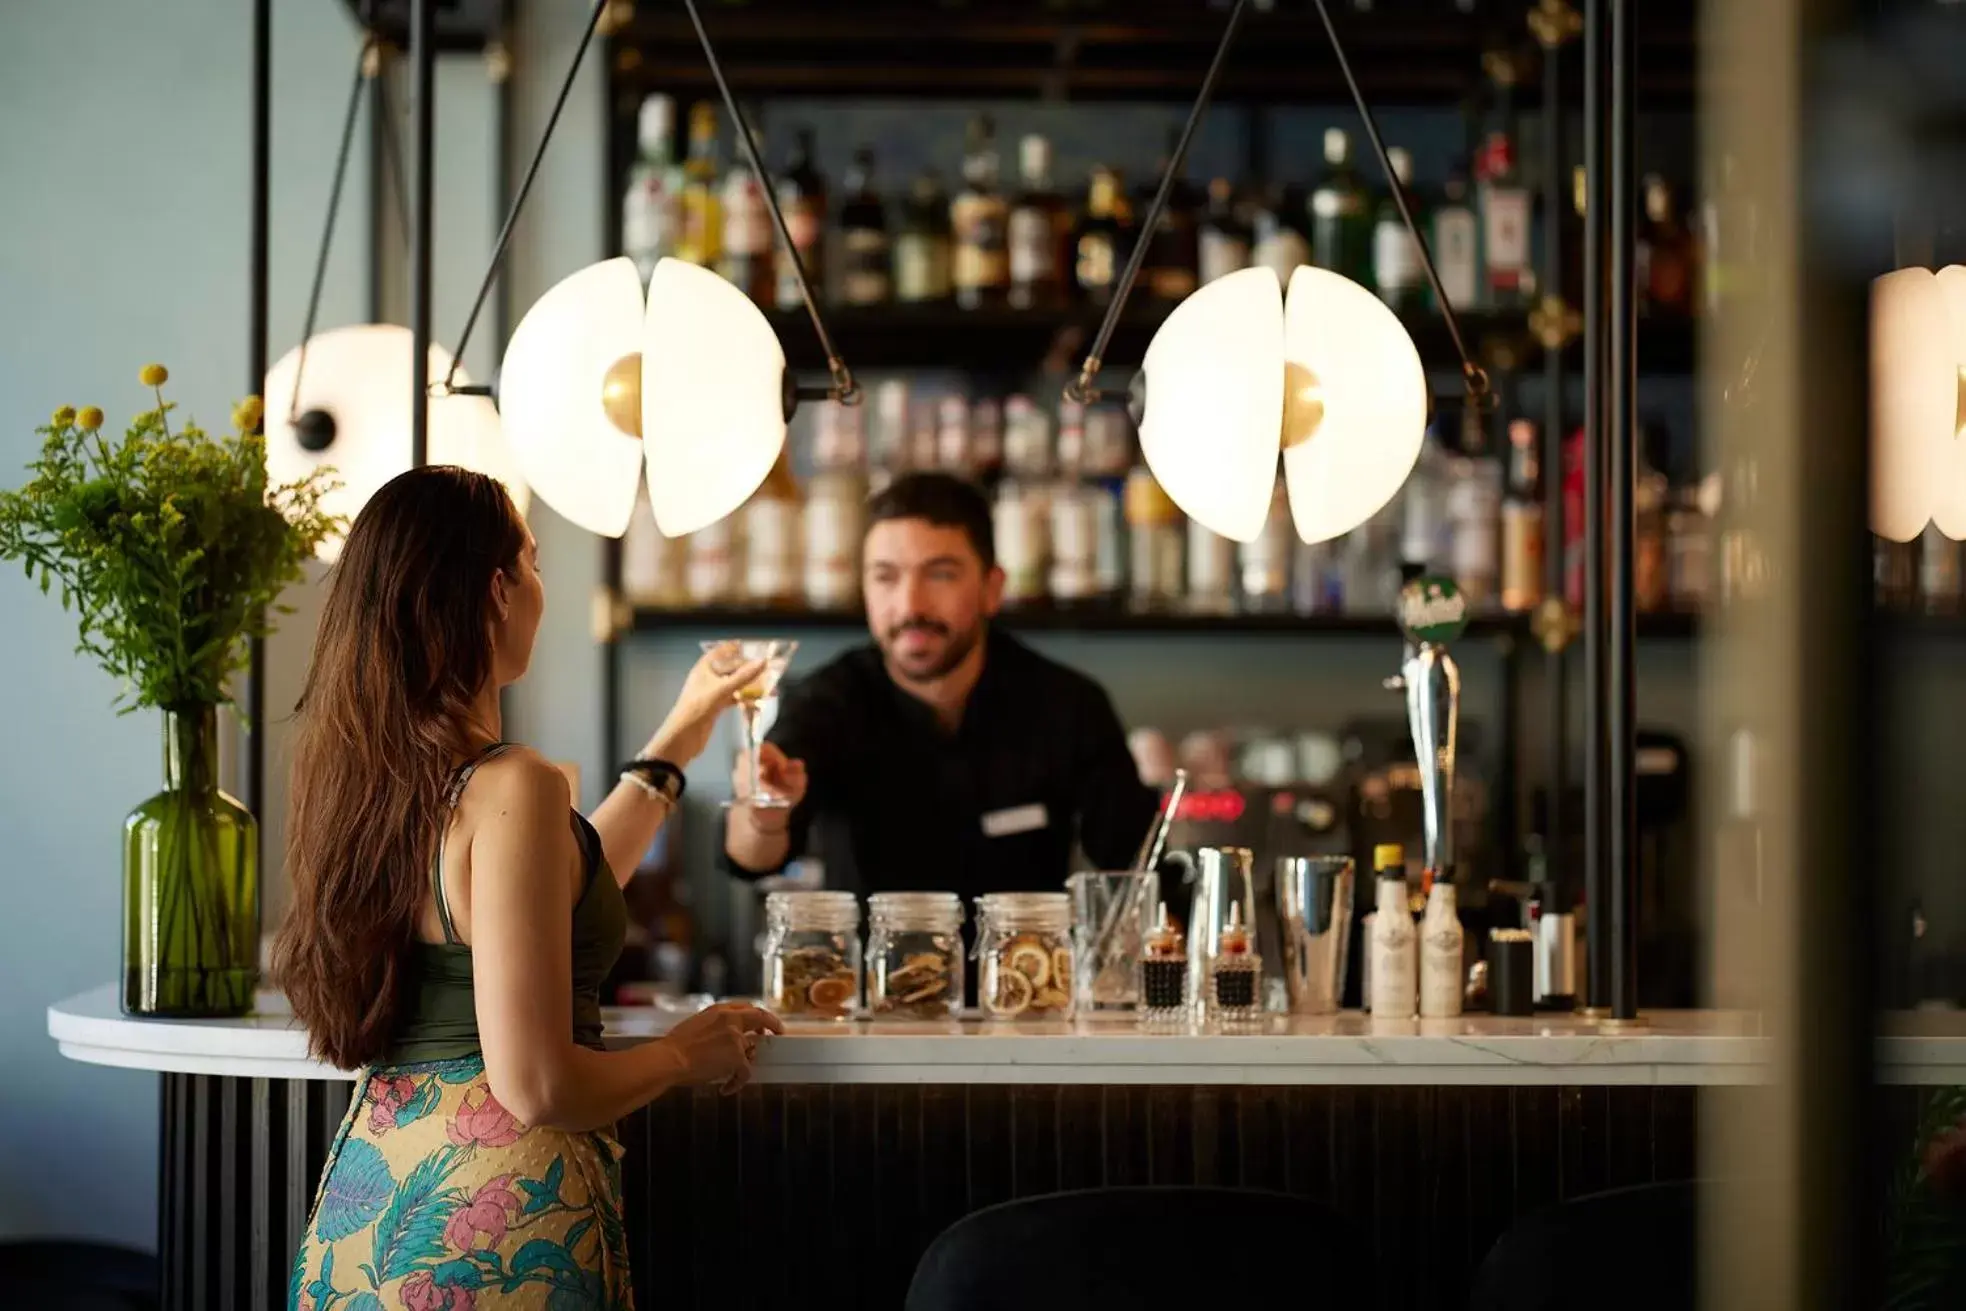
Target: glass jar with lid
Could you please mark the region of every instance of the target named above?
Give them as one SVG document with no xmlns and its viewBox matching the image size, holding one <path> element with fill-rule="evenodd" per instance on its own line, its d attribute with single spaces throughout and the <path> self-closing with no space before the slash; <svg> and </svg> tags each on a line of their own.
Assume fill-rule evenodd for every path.
<svg viewBox="0 0 1966 1311">
<path fill-rule="evenodd" d="M 862 952 L 859 934 L 860 907 L 853 893 L 828 891 L 777 891 L 766 897 L 766 936 L 763 951 L 764 1000 L 767 1008 L 787 1019 L 845 1020 L 852 1017 L 859 1005 Z"/>
<path fill-rule="evenodd" d="M 979 1005 L 989 1017 L 1000 1020 L 1026 1021 L 1066 1019 L 1072 1017 L 1074 968 L 1070 901 L 1065 893 L 1006 893 L 981 895 L 976 901 L 976 955 L 979 962 Z"/>
<path fill-rule="evenodd" d="M 951 892 L 888 892 L 871 895 L 868 901 L 869 919 L 866 979 L 867 1006 L 874 1018 L 933 1020 L 953 1018 L 962 1010 L 964 987 L 962 928 L 964 912 L 960 899 Z"/>
</svg>

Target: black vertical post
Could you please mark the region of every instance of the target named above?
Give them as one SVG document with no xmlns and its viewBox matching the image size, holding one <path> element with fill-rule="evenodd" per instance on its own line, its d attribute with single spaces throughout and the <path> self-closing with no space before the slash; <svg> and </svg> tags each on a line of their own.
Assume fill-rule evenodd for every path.
<svg viewBox="0 0 1966 1311">
<path fill-rule="evenodd" d="M 387 263 L 387 234 L 384 216 L 390 183 L 385 167 L 385 157 L 390 148 L 391 124 L 387 122 L 388 103 L 383 84 L 388 74 L 388 47 L 379 41 L 372 49 L 373 67 L 368 89 L 369 127 L 368 165 L 369 181 L 367 323 L 382 323 L 384 314 L 384 270 Z"/>
<path fill-rule="evenodd" d="M 1543 832 L 1547 876 L 1559 890 L 1557 911 L 1568 910 L 1567 898 L 1573 895 L 1564 872 L 1567 854 L 1566 802 L 1569 782 L 1566 637 L 1563 644 L 1545 652 L 1547 788 Z M 1552 601 L 1565 597 L 1565 527 L 1563 462 L 1565 418 L 1566 364 L 1560 348 L 1544 352 L 1544 418 L 1541 462 L 1543 483 L 1544 596 Z M 1564 289 L 1564 260 L 1572 255 L 1564 246 L 1564 218 L 1572 192 L 1566 181 L 1564 130 L 1566 115 L 1561 93 L 1561 45 L 1551 45 L 1544 50 L 1544 120 L 1548 133 L 1545 151 L 1544 295 L 1560 296 Z"/>
<path fill-rule="evenodd" d="M 497 42 L 490 57 L 495 61 L 490 70 L 493 81 L 494 154 L 492 164 L 493 214 L 502 216 L 510 206 L 512 193 L 511 162 L 514 146 L 513 119 L 513 67 L 515 0 L 501 0 Z M 492 307 L 493 351 L 485 382 L 494 379 L 512 328 L 512 308 L 511 277 L 501 261 Z"/>
<path fill-rule="evenodd" d="M 270 157 L 270 0 L 255 0 L 252 19 L 250 91 L 252 116 L 250 134 L 248 395 L 262 395 L 268 365 Z M 247 729 L 244 790 L 246 809 L 262 822 L 254 841 L 263 846 L 264 760 L 265 651 L 262 639 L 251 640 L 245 694 Z M 261 851 L 254 851 L 256 868 Z M 263 415 L 258 430 L 264 431 Z"/>
<path fill-rule="evenodd" d="M 1584 58 L 1585 72 L 1584 120 L 1586 183 L 1583 278 L 1585 551 L 1583 647 L 1584 651 L 1585 885 L 1587 927 L 1587 1001 L 1593 1009 L 1610 1003 L 1610 911 L 1607 770 L 1608 616 L 1606 609 L 1606 538 L 1608 534 L 1606 396 L 1608 306 L 1605 272 L 1608 252 L 1607 135 L 1609 39 L 1604 0 L 1585 0 Z"/>
<path fill-rule="evenodd" d="M 1634 503 L 1637 469 L 1636 381 L 1634 280 L 1635 222 L 1634 170 L 1635 68 L 1633 0 L 1611 0 L 1611 78 L 1609 186 L 1610 276 L 1607 382 L 1610 574 L 1609 578 L 1606 772 L 1609 914 L 1609 997 L 1613 1019 L 1630 1020 L 1637 1015 L 1636 934 L 1637 899 L 1636 868 L 1637 837 L 1634 636 Z"/>
<path fill-rule="evenodd" d="M 622 602 L 624 555 L 622 539 L 599 538 L 601 589 L 610 612 L 605 617 L 605 639 L 600 643 L 601 754 L 599 779 L 603 790 L 611 784 L 617 764 L 623 759 L 622 717 L 624 700 L 621 642 L 615 628 L 614 607 Z M 624 122 L 615 105 L 615 41 L 611 31 L 603 33 L 601 58 L 605 72 L 599 80 L 602 100 L 602 120 L 609 195 L 617 198 L 624 193 L 625 177 L 622 170 L 634 147 L 623 139 Z M 603 257 L 611 257 L 622 252 L 622 208 L 618 202 L 607 207 L 603 230 Z"/>
<path fill-rule="evenodd" d="M 435 14 L 439 0 L 411 0 L 411 53 L 414 72 L 413 141 L 413 188 L 410 251 L 410 325 L 413 336 L 412 387 L 412 468 L 428 464 L 429 383 L 428 354 L 432 336 L 432 250 L 434 179 Z"/>
</svg>

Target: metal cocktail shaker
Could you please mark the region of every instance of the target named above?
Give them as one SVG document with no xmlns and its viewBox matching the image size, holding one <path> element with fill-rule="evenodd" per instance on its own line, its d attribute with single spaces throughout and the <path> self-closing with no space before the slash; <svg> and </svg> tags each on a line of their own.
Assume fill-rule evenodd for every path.
<svg viewBox="0 0 1966 1311">
<path fill-rule="evenodd" d="M 1346 857 L 1281 857 L 1275 861 L 1276 893 L 1280 917 L 1286 982 L 1291 1012 L 1318 1015 L 1338 1012 L 1343 994 L 1354 911 L 1355 877 L 1353 861 Z"/>
<path fill-rule="evenodd" d="M 1453 851 L 1452 810 L 1460 681 L 1458 667 L 1444 645 L 1458 637 L 1466 626 L 1466 601 L 1451 580 L 1423 576 L 1407 583 L 1400 595 L 1399 622 L 1407 641 L 1400 674 L 1386 681 L 1387 688 L 1404 692 L 1421 787 L 1424 815 L 1424 853 L 1427 881 L 1452 878 Z"/>
</svg>

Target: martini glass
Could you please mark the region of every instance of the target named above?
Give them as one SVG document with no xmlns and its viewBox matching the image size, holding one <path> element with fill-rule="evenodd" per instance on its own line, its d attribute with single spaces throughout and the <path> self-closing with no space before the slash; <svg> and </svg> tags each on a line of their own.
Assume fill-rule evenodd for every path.
<svg viewBox="0 0 1966 1311">
<path fill-rule="evenodd" d="M 783 809 L 791 806 L 790 800 L 766 788 L 760 776 L 761 711 L 765 703 L 775 698 L 779 683 L 798 645 L 797 641 L 772 639 L 756 640 L 727 639 L 701 642 L 702 650 L 711 657 L 711 670 L 720 674 L 732 673 L 748 662 L 763 661 L 764 667 L 756 678 L 736 691 L 734 697 L 743 720 L 750 773 L 749 805 L 760 809 Z"/>
</svg>

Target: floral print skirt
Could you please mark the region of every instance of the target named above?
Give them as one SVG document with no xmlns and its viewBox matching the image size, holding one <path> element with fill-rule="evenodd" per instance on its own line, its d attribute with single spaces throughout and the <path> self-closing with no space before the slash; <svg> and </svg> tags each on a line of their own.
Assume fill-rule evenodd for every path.
<svg viewBox="0 0 1966 1311">
<path fill-rule="evenodd" d="M 603 1133 L 574 1133 L 523 1126 L 492 1097 L 480 1056 L 380 1067 L 363 1071 L 329 1154 L 296 1262 L 289 1301 L 299 1311 L 631 1311 L 632 1299 L 620 1205 L 619 1144 Z"/>
</svg>

